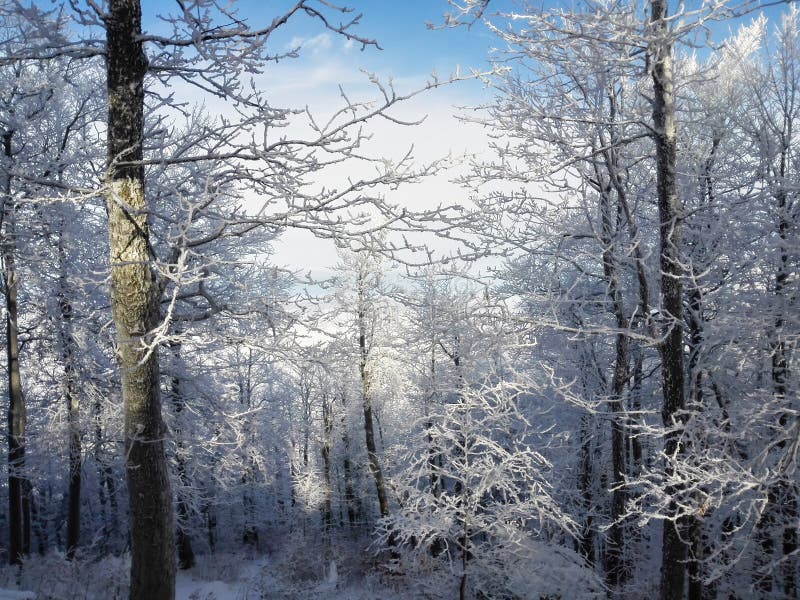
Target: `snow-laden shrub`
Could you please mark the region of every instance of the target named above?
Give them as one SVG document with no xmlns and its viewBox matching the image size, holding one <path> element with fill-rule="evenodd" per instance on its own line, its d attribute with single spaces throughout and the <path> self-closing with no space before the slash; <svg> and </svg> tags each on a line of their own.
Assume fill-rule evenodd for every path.
<svg viewBox="0 0 800 600">
<path fill-rule="evenodd" d="M 506 597 L 524 599 L 598 600 L 607 597 L 602 583 L 592 569 L 586 566 L 584 559 L 572 550 L 564 546 L 528 539 L 524 548 L 519 548 L 512 557 L 502 556 L 502 561 L 495 564 L 492 573 L 487 573 L 486 582 L 492 582 L 495 589 Z M 485 592 L 487 597 L 504 597 L 491 594 L 488 588 Z"/>
<path fill-rule="evenodd" d="M 460 388 L 453 402 L 444 403 L 421 422 L 415 450 L 407 457 L 407 467 L 392 482 L 400 500 L 399 510 L 383 523 L 383 538 L 393 547 L 398 573 L 416 578 L 417 584 L 439 597 L 494 598 L 498 599 L 531 598 L 589 599 L 601 596 L 602 586 L 578 555 L 550 541 L 544 531 L 559 530 L 555 540 L 574 530 L 574 523 L 551 495 L 548 479 L 551 466 L 542 454 L 531 448 L 532 428 L 517 404 L 527 396 L 521 384 L 496 376 Z M 433 592 L 448 589 L 453 592 Z"/>
</svg>

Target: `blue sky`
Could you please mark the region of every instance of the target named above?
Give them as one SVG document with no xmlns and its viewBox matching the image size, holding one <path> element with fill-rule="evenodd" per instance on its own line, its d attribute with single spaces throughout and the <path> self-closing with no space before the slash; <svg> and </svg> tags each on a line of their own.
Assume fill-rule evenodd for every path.
<svg viewBox="0 0 800 600">
<path fill-rule="evenodd" d="M 366 68 L 374 68 L 396 76 L 403 75 L 410 70 L 431 69 L 448 65 L 479 66 L 485 61 L 488 49 L 493 43 L 492 37 L 481 28 L 465 29 L 429 30 L 425 23 L 441 23 L 448 8 L 446 0 L 343 0 L 339 3 L 354 9 L 351 15 L 362 14 L 361 22 L 354 31 L 378 41 L 383 50 L 367 48 L 360 58 Z M 293 2 L 285 0 L 237 0 L 237 10 L 254 26 L 265 24 Z M 283 44 L 295 37 L 314 37 L 322 32 L 320 24 L 307 17 L 296 15 L 275 37 L 273 44 Z M 172 9 L 172 2 L 161 0 L 142 0 L 144 29 L 154 30 L 160 27 L 155 15 L 160 11 Z"/>
<path fill-rule="evenodd" d="M 459 67 L 464 71 L 486 68 L 489 49 L 498 43 L 481 24 L 468 28 L 430 30 L 425 23 L 441 24 L 448 7 L 447 0 L 338 0 L 364 16 L 354 32 L 379 41 L 382 50 L 369 47 L 362 52 L 342 38 L 324 30 L 318 21 L 298 14 L 270 40 L 270 50 L 277 53 L 302 44 L 300 58 L 269 66 L 257 82 L 268 94 L 273 106 L 310 107 L 316 115 L 340 107 L 339 84 L 353 97 L 360 100 L 375 99 L 376 93 L 360 69 L 375 73 L 383 82 L 394 77 L 397 90 L 402 93 L 421 87 L 434 69 L 442 79 Z M 491 93 L 477 83 L 460 83 L 424 94 L 400 109 L 402 117 L 412 120 L 427 116 L 424 126 L 414 128 L 380 125 L 370 146 L 373 155 L 398 159 L 413 145 L 416 159 L 425 162 L 453 153 L 457 155 L 466 152 L 480 155 L 487 152 L 488 140 L 485 130 L 458 122 L 454 106 L 472 106 L 491 101 Z M 316 240 L 304 232 L 288 231 L 277 245 L 276 263 L 287 265 L 299 265 L 316 270 L 331 264 L 330 242 Z M 469 192 L 451 182 L 456 172 L 442 174 L 423 183 L 401 187 L 391 198 L 401 203 L 464 202 Z M 294 3 L 290 0 L 237 0 L 239 15 L 255 27 L 263 26 Z M 169 34 L 154 16 L 163 10 L 173 10 L 175 0 L 142 0 L 144 30 Z M 491 0 L 494 10 L 510 7 L 512 0 Z M 334 176 L 319 183 L 331 186 L 339 184 Z M 733 23 L 720 26 L 723 33 L 733 27 Z"/>
<path fill-rule="evenodd" d="M 489 49 L 498 42 L 480 23 L 468 30 L 464 27 L 432 30 L 427 27 L 427 23 L 442 24 L 445 12 L 451 10 L 446 0 L 335 0 L 335 2 L 353 9 L 351 15 L 362 14 L 361 22 L 353 31 L 378 41 L 383 50 L 368 48 L 363 52 L 352 53 L 346 61 L 358 68 L 364 68 L 385 77 L 401 77 L 434 70 L 445 75 L 458 65 L 462 68 L 485 68 Z M 293 0 L 236 0 L 234 4 L 242 17 L 255 27 L 262 26 L 294 4 Z M 296 16 L 278 31 L 271 42 L 272 50 L 289 44 L 293 40 L 312 39 L 324 32 L 318 22 L 301 14 Z M 155 16 L 160 12 L 174 10 L 174 0 L 142 0 L 144 28 L 151 31 L 164 27 Z M 501 10 L 514 10 L 515 0 L 491 0 L 489 13 Z M 712 24 L 716 37 L 723 38 L 725 33 L 742 21 L 735 23 Z M 331 45 L 323 49 L 331 59 L 343 54 L 343 47 L 333 39 Z M 767 14 L 774 17 L 785 9 L 785 4 L 767 8 Z M 547 5 L 570 4 L 569 0 L 537 0 Z M 687 10 L 700 3 L 700 0 L 689 0 L 685 2 Z M 321 58 L 302 56 L 301 61 Z"/>
<path fill-rule="evenodd" d="M 309 106 L 317 119 L 342 106 L 339 90 L 340 83 L 353 100 L 374 100 L 380 96 L 361 69 L 374 73 L 383 83 L 393 79 L 397 91 L 402 94 L 422 87 L 434 70 L 443 80 L 458 67 L 465 73 L 472 67 L 485 70 L 489 47 L 496 41 L 482 27 L 435 30 L 427 28 L 426 22 L 442 23 L 448 7 L 446 0 L 342 0 L 338 2 L 354 9 L 350 15 L 340 15 L 338 20 L 349 19 L 360 12 L 364 16 L 353 31 L 378 41 L 382 49 L 368 47 L 363 51 L 343 38 L 325 30 L 319 21 L 298 14 L 274 35 L 269 44 L 270 53 L 278 53 L 302 44 L 299 58 L 268 65 L 256 81 L 274 106 L 293 107 Z M 398 160 L 413 146 L 418 165 L 439 159 L 451 153 L 458 155 L 487 147 L 486 133 L 482 129 L 465 126 L 456 119 L 454 105 L 475 105 L 488 101 L 489 95 L 478 82 L 468 82 L 430 91 L 396 108 L 392 114 L 406 120 L 427 119 L 422 127 L 403 127 L 380 120 L 368 127 L 374 136 L 368 145 L 370 155 Z M 276 245 L 276 263 L 283 265 L 302 265 L 305 269 L 322 270 L 336 260 L 330 242 L 316 239 L 302 230 L 289 230 Z M 468 192 L 449 181 L 456 173 L 446 173 L 421 183 L 405 186 L 392 194 L 392 200 L 405 204 L 463 202 Z M 264 26 L 295 3 L 290 0 L 237 0 L 238 15 L 254 27 Z M 175 0 L 142 0 L 143 29 L 169 36 L 170 30 L 155 17 L 159 12 L 174 11 Z M 319 185 L 338 187 L 353 173 L 334 171 L 320 176 Z M 227 110 L 211 98 L 204 100 L 210 112 Z"/>
</svg>

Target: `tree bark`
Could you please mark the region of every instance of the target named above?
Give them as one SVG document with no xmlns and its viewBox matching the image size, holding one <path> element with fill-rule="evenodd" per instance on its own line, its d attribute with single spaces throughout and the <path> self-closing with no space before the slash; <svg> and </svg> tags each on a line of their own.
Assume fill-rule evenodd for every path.
<svg viewBox="0 0 800 600">
<path fill-rule="evenodd" d="M 109 460 L 103 447 L 104 437 L 102 422 L 102 406 L 100 397 L 97 397 L 93 406 L 95 434 L 94 446 L 95 450 L 94 457 L 97 465 L 98 489 L 99 501 L 103 518 L 103 538 L 102 547 L 104 552 L 108 550 L 110 541 L 118 539 L 118 529 L 119 515 L 117 495 L 117 488 L 113 470 L 109 464 Z M 109 509 L 105 509 L 108 503 Z"/>
<path fill-rule="evenodd" d="M 323 465 L 324 483 L 325 487 L 324 491 L 323 522 L 326 533 L 330 532 L 332 525 L 332 501 L 331 478 L 331 461 L 330 456 L 332 445 L 333 417 L 332 411 L 333 411 L 332 403 L 327 393 L 322 393 L 323 438 L 320 451 L 323 461 Z"/>
<path fill-rule="evenodd" d="M 612 498 L 611 525 L 609 538 L 607 578 L 610 585 L 616 589 L 628 579 L 628 571 L 624 554 L 624 517 L 627 494 L 625 489 L 626 461 L 626 439 L 622 395 L 628 376 L 628 335 L 623 332 L 628 326 L 617 284 L 616 268 L 609 268 L 607 275 L 610 287 L 609 292 L 612 296 L 618 331 L 615 342 L 616 355 L 609 408 L 611 412 L 612 454 Z M 608 265 L 613 260 L 609 257 L 603 261 Z"/>
<path fill-rule="evenodd" d="M 667 0 L 653 0 L 651 7 L 652 37 L 649 56 L 651 62 L 653 89 L 653 125 L 656 151 L 657 192 L 660 228 L 661 313 L 667 328 L 664 341 L 661 345 L 663 395 L 662 420 L 668 431 L 665 436 L 664 451 L 668 461 L 667 476 L 673 471 L 668 462 L 683 452 L 680 440 L 682 426 L 685 420 L 684 366 L 683 349 L 680 229 L 681 208 L 676 185 L 676 165 L 677 161 L 672 46 L 667 18 Z M 685 518 L 678 514 L 677 502 L 672 498 L 665 516 L 662 546 L 661 600 L 679 600 L 686 594 L 686 562 L 688 551 L 685 541 Z M 666 495 L 673 496 L 680 491 L 670 486 L 665 491 Z"/>
<path fill-rule="evenodd" d="M 347 430 L 347 401 L 345 392 L 341 392 L 340 397 L 343 409 L 342 424 L 343 460 L 343 471 L 345 491 L 345 502 L 347 507 L 348 521 L 351 531 L 353 530 L 356 524 L 357 514 L 356 499 L 353 482 L 352 467 L 350 459 L 350 437 Z"/>
<path fill-rule="evenodd" d="M 249 454 L 245 459 L 245 465 L 241 476 L 242 492 L 242 501 L 244 512 L 244 524 L 242 538 L 243 545 L 258 546 L 258 528 L 256 522 L 254 492 L 256 472 L 255 458 Z M 240 392 L 240 401 L 247 411 L 252 408 L 253 383 L 252 379 L 253 357 L 252 348 L 248 348 L 244 375 L 240 382 L 239 388 Z M 244 427 L 243 436 L 249 439 L 251 443 L 255 443 L 254 435 L 249 419 Z M 294 496 L 294 484 L 293 461 L 290 457 L 289 461 L 291 474 L 290 481 L 292 488 L 292 507 L 295 503 Z M 239 352 L 237 349 L 237 373 L 238 369 Z"/>
<path fill-rule="evenodd" d="M 778 213 L 779 263 L 775 278 L 775 295 L 776 311 L 774 319 L 774 338 L 771 344 L 772 356 L 772 380 L 774 397 L 780 409 L 779 423 L 783 432 L 787 427 L 791 418 L 791 411 L 785 410 L 791 402 L 788 384 L 790 373 L 785 328 L 785 316 L 789 309 L 786 305 L 786 289 L 790 276 L 789 253 L 790 242 L 788 238 L 791 222 L 786 186 L 786 181 L 790 151 L 788 143 L 792 126 L 791 117 L 785 117 L 783 141 L 784 145 L 779 159 L 777 188 L 775 194 Z M 771 501 L 765 510 L 781 513 L 782 520 L 781 543 L 782 555 L 782 579 L 783 591 L 787 598 L 793 598 L 797 596 L 796 575 L 796 552 L 799 544 L 797 528 L 798 506 L 797 489 L 795 483 L 786 479 L 782 479 L 772 485 L 778 488 L 769 494 L 780 498 L 781 502 L 777 504 Z M 778 447 L 783 451 L 786 446 L 786 440 L 782 440 Z"/>
<path fill-rule="evenodd" d="M 185 401 L 182 390 L 180 373 L 178 372 L 181 362 L 181 341 L 171 341 L 170 346 L 172 351 L 174 362 L 171 380 L 171 397 L 175 418 L 175 425 L 172 430 L 176 440 L 176 459 L 177 473 L 180 485 L 176 494 L 177 512 L 177 536 L 178 568 L 182 570 L 190 569 L 195 566 L 195 557 L 188 528 L 189 512 L 189 504 L 186 497 L 185 489 L 189 489 L 191 485 L 186 470 L 186 461 L 184 443 L 184 437 L 181 420 Z M 180 335 L 181 331 L 176 331 L 175 335 Z"/>
<path fill-rule="evenodd" d="M 594 499 L 592 484 L 592 461 L 591 448 L 594 435 L 593 419 L 591 415 L 584 415 L 581 420 L 580 435 L 580 468 L 578 478 L 578 488 L 580 492 L 582 505 L 585 515 L 581 528 L 579 539 L 579 548 L 581 553 L 586 559 L 588 563 L 594 566 L 596 561 L 595 552 Z"/>
<path fill-rule="evenodd" d="M 108 165 L 106 186 L 111 272 L 111 298 L 112 314 L 117 333 L 117 360 L 121 371 L 125 424 L 126 467 L 130 510 L 131 565 L 130 600 L 173 600 L 175 593 L 175 554 L 171 490 L 163 440 L 165 429 L 161 413 L 158 354 L 150 333 L 159 320 L 157 283 L 150 266 L 151 255 L 142 164 L 143 140 L 144 81 L 147 65 L 141 41 L 141 9 L 139 0 L 110 0 L 105 18 L 107 41 L 106 57 L 108 104 Z"/>
<path fill-rule="evenodd" d="M 614 188 L 610 180 L 617 175 L 610 153 L 606 151 L 608 175 L 604 176 L 595 164 L 596 178 L 600 201 L 601 229 L 600 241 L 604 275 L 618 333 L 615 337 L 615 355 L 613 376 L 608 406 L 611 414 L 612 467 L 612 493 L 611 522 L 606 560 L 606 580 L 613 589 L 619 588 L 628 579 L 628 570 L 625 559 L 624 513 L 627 495 L 625 488 L 626 462 L 626 445 L 625 420 L 622 396 L 628 377 L 629 321 L 626 314 L 620 288 L 619 273 L 615 252 L 615 238 L 620 228 L 622 209 L 618 204 L 616 211 L 616 228 L 612 223 L 611 193 Z M 610 107 L 610 122 L 615 121 L 616 109 L 612 91 L 609 95 Z M 611 132 L 612 144 L 616 136 Z"/>
<path fill-rule="evenodd" d="M 2 240 L 4 293 L 6 306 L 6 335 L 8 390 L 8 418 L 9 508 L 9 560 L 11 564 L 20 564 L 23 556 L 28 553 L 30 541 L 30 506 L 24 479 L 26 411 L 19 364 L 18 279 L 15 267 L 16 241 L 15 220 L 16 207 L 11 195 L 11 177 L 9 168 L 12 157 L 12 145 L 13 131 L 5 131 L 2 136 L 4 165 L 2 190 L 3 198 L 3 232 Z"/>
<path fill-rule="evenodd" d="M 72 329 L 73 315 L 73 307 L 69 296 L 67 272 L 67 258 L 64 246 L 63 220 L 59 232 L 58 248 L 59 264 L 58 301 L 61 318 L 59 332 L 64 373 L 64 396 L 66 403 L 69 434 L 69 472 L 66 553 L 67 560 L 73 559 L 79 543 L 81 519 L 81 485 L 82 455 L 79 404 L 75 364 L 75 349 Z"/>
<path fill-rule="evenodd" d="M 689 342 L 688 382 L 689 392 L 689 407 L 698 413 L 705 411 L 707 402 L 704 392 L 704 370 L 702 362 L 704 347 L 706 321 L 704 306 L 704 295 L 701 283 L 703 272 L 712 260 L 706 253 L 706 248 L 702 238 L 702 231 L 694 231 L 690 228 L 691 237 L 687 244 L 692 254 L 689 282 L 687 286 Z M 704 510 L 689 519 L 688 528 L 689 538 L 691 545 L 691 554 L 688 566 L 688 600 L 716 597 L 715 584 L 704 584 L 704 557 L 711 555 L 713 551 L 707 538 L 705 521 L 709 516 Z M 709 207 L 714 204 L 714 186 L 713 171 L 717 151 L 722 140 L 720 135 L 715 132 L 713 136 L 710 151 L 704 163 L 699 181 L 700 199 L 699 205 Z M 705 446 L 706 442 L 701 438 L 698 443 Z"/>
<path fill-rule="evenodd" d="M 362 396 L 365 438 L 370 471 L 375 483 L 379 505 L 380 517 L 385 518 L 389 516 L 389 508 L 386 487 L 380 463 L 378 458 L 374 432 L 371 387 L 368 368 L 368 356 L 369 350 L 367 344 L 366 284 L 364 272 L 359 271 L 357 284 L 358 288 L 358 312 L 359 370 L 362 387 Z"/>
</svg>

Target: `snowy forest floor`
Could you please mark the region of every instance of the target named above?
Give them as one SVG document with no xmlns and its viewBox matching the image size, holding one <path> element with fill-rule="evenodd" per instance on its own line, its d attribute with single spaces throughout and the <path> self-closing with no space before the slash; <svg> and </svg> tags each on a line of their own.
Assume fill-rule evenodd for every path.
<svg viewBox="0 0 800 600">
<path fill-rule="evenodd" d="M 198 555 L 195 568 L 177 573 L 176 600 L 432 600 L 457 598 L 459 582 L 454 564 L 451 569 L 441 562 L 435 570 L 429 565 L 402 563 L 402 574 L 386 569 L 389 556 L 378 554 L 366 535 L 326 541 L 314 535 L 295 532 L 263 541 L 259 550 Z M 21 567 L 0 566 L 0 600 L 128 600 L 130 556 L 86 555 L 69 562 L 62 554 L 52 552 L 44 556 L 32 554 Z M 525 591 L 516 594 L 521 598 L 560 598 L 564 600 L 594 600 L 605 597 L 601 584 L 587 571 L 579 569 L 562 555 L 566 550 L 557 551 L 551 546 L 543 546 L 535 561 L 536 570 L 517 573 Z M 655 589 L 628 589 L 625 598 L 648 599 L 658 595 Z"/>
<path fill-rule="evenodd" d="M 421 597 L 406 589 L 391 589 L 403 587 L 397 579 L 392 586 L 386 584 L 378 573 L 370 570 L 366 562 L 351 559 L 336 563 L 322 563 L 320 548 L 310 544 L 303 552 L 277 553 L 270 557 L 239 554 L 218 554 L 198 557 L 197 564 L 192 570 L 178 572 L 176 584 L 176 600 L 257 600 L 270 599 L 301 600 L 403 600 Z M 129 557 L 108 557 L 92 560 L 66 561 L 63 556 L 51 554 L 44 557 L 32 555 L 20 569 L 8 566 L 0 568 L 0 600 L 122 600 L 128 597 Z"/>
</svg>

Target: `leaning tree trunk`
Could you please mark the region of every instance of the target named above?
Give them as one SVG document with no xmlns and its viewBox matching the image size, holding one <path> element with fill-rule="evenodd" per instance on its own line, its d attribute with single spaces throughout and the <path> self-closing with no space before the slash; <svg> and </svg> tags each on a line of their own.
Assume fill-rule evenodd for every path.
<svg viewBox="0 0 800 600">
<path fill-rule="evenodd" d="M 8 419 L 9 507 L 9 560 L 11 564 L 20 564 L 23 556 L 29 552 L 30 528 L 30 505 L 26 498 L 28 491 L 24 478 L 26 411 L 19 365 L 18 280 L 15 267 L 16 244 L 15 239 L 15 207 L 11 194 L 11 177 L 9 168 L 12 157 L 12 131 L 5 131 L 2 137 L 4 166 L 2 191 L 3 197 L 3 234 L 2 239 L 3 279 L 6 308 L 6 335 L 8 390 Z"/>
<path fill-rule="evenodd" d="M 172 498 L 163 440 L 165 427 L 162 419 L 159 384 L 158 353 L 150 334 L 158 322 L 157 286 L 150 264 L 151 256 L 144 185 L 144 169 L 140 162 L 143 154 L 144 76 L 148 68 L 141 41 L 141 9 L 139 0 L 110 0 L 105 20 L 107 39 L 108 147 L 108 165 L 106 192 L 109 227 L 112 314 L 117 333 L 117 358 L 121 373 L 125 423 L 125 444 L 130 516 L 131 566 L 130 599 L 135 600 L 173 600 L 175 593 L 175 567 Z"/>
<path fill-rule="evenodd" d="M 673 76 L 672 46 L 667 18 L 667 0 L 653 0 L 651 7 L 652 38 L 650 53 L 653 87 L 653 124 L 656 151 L 657 187 L 660 227 L 661 310 L 667 329 L 665 338 L 661 345 L 663 395 L 662 420 L 668 432 L 665 436 L 664 452 L 667 458 L 667 477 L 674 469 L 668 464 L 684 451 L 680 442 L 685 407 L 683 351 L 681 262 L 680 249 L 680 204 L 677 193 L 676 178 L 676 133 Z M 684 520 L 678 513 L 677 502 L 672 499 L 665 516 L 662 547 L 661 586 L 661 600 L 679 600 L 685 597 L 687 548 L 685 541 Z M 670 485 L 664 492 L 672 497 L 680 491 Z"/>
</svg>

